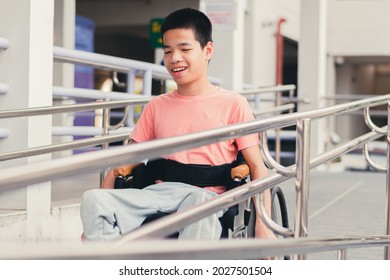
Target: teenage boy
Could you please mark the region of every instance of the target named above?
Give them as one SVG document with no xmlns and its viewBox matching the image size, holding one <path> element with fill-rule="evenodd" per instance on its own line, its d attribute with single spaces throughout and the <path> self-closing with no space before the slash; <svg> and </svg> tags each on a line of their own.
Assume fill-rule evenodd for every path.
<svg viewBox="0 0 390 280">
<path fill-rule="evenodd" d="M 176 11 L 167 16 L 161 27 L 164 55 L 164 65 L 177 85 L 177 89 L 154 98 L 148 103 L 131 135 L 132 142 L 137 143 L 201 131 L 254 120 L 253 114 L 245 98 L 237 93 L 224 90 L 212 84 L 208 79 L 208 65 L 214 51 L 211 22 L 206 15 L 196 9 L 184 8 Z M 225 191 L 225 186 L 212 186 L 200 187 L 186 183 L 166 181 L 151 185 L 143 189 L 113 189 L 114 181 L 113 171 L 109 171 L 100 189 L 90 190 L 84 194 L 81 209 L 85 238 L 89 240 L 111 240 L 117 238 L 122 234 L 138 228 L 146 217 L 157 212 L 171 213 L 182 210 L 205 201 Z M 267 170 L 262 160 L 257 133 L 235 139 L 175 153 L 163 158 L 184 164 L 192 164 L 218 166 L 233 162 L 240 150 L 251 170 L 252 180 L 267 176 Z M 222 230 L 218 218 L 223 215 L 223 210 L 212 215 L 185 227 L 180 233 L 179 238 L 194 239 L 219 239 Z M 273 233 L 257 217 L 256 228 L 256 238 L 275 238 Z M 266 190 L 265 197 L 266 207 L 270 211 L 270 193 Z"/>
</svg>

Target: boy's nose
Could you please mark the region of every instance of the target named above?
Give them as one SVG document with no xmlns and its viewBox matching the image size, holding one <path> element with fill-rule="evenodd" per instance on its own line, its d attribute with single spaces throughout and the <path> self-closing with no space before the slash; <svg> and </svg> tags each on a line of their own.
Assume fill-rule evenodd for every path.
<svg viewBox="0 0 390 280">
<path fill-rule="evenodd" d="M 182 61 L 182 57 L 180 53 L 178 52 L 173 52 L 172 58 L 172 62 L 174 62 L 174 63 Z"/>
</svg>

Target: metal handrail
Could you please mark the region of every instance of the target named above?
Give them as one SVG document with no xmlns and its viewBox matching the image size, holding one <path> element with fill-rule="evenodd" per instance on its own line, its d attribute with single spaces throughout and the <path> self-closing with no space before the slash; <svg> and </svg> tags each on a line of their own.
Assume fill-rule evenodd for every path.
<svg viewBox="0 0 390 280">
<path fill-rule="evenodd" d="M 118 244 L 123 244 L 131 240 L 136 240 L 144 238 L 160 238 L 175 232 L 194 221 L 208 216 L 216 211 L 224 209 L 249 198 L 256 194 L 261 192 L 277 184 L 290 179 L 282 174 L 271 174 L 266 178 L 259 180 L 249 182 L 244 185 L 220 195 L 205 203 L 195 206 L 186 212 L 176 213 L 162 219 L 146 225 L 132 232 L 127 234 L 118 240 Z M 375 132 L 371 132 L 336 147 L 314 158 L 310 162 L 310 170 L 335 158 L 341 154 L 346 153 L 368 142 L 381 137 L 381 135 Z M 267 225 L 276 232 L 282 235 L 291 235 L 290 230 L 281 230 L 277 228 L 268 216 L 266 212 L 261 209 L 256 209 L 262 211 L 258 214 L 266 219 Z M 295 169 L 295 164 L 290 167 Z"/>
<path fill-rule="evenodd" d="M 371 118 L 370 113 L 370 108 L 366 107 L 365 109 L 364 107 L 364 117 L 366 125 L 372 130 L 376 131 L 380 133 L 384 134 L 388 131 L 383 129 L 382 129 L 375 125 Z"/>
<path fill-rule="evenodd" d="M 296 173 L 296 168 L 294 167 L 286 167 L 275 161 L 270 152 L 268 146 L 268 142 L 266 132 L 262 132 L 261 134 L 260 132 L 260 142 L 262 149 L 263 159 L 269 168 L 276 170 L 281 174 L 287 177 L 291 177 L 295 175 Z"/>
<path fill-rule="evenodd" d="M 263 87 L 252 89 L 243 90 L 239 91 L 241 95 L 250 95 L 254 94 L 271 93 L 284 92 L 293 90 L 297 89 L 295 85 L 278 85 L 280 86 L 264 87 Z"/>
<path fill-rule="evenodd" d="M 124 73 L 128 73 L 130 69 L 134 69 L 140 71 L 147 72 L 151 71 L 151 75 L 156 78 L 163 79 L 171 79 L 171 78 L 165 67 L 157 64 L 122 58 L 101 54 L 78 50 L 74 50 L 62 48 L 63 47 L 54 46 L 53 50 L 54 60 L 61 62 L 70 62 L 74 63 L 87 65 L 97 67 L 95 68 L 107 69 L 107 68 L 113 71 Z M 213 77 L 209 77 L 210 81 L 216 84 L 221 84 L 221 80 Z"/>
<path fill-rule="evenodd" d="M 92 89 L 76 88 L 69 88 L 54 86 L 53 89 L 53 97 L 61 97 L 81 99 L 103 100 L 108 98 L 113 101 L 118 100 L 128 100 L 140 98 L 147 98 L 147 96 L 143 96 L 138 94 L 131 93 L 115 92 L 106 92 L 99 90 Z"/>
<path fill-rule="evenodd" d="M 234 138 L 245 135 L 291 125 L 295 122 L 303 122 L 328 116 L 341 114 L 371 106 L 376 106 L 388 102 L 390 95 L 382 96 L 319 109 L 313 111 L 273 117 L 265 120 L 259 120 L 191 134 L 158 140 L 86 154 L 74 156 L 70 159 L 66 158 L 54 160 L 49 163 L 36 163 L 23 166 L 24 176 L 20 179 L 20 166 L 0 170 L 0 189 L 5 190 L 24 185 L 41 182 L 57 177 L 80 173 L 87 170 L 92 170 L 109 166 L 138 161 L 147 158 L 151 159 L 158 156 Z M 174 223 L 178 226 L 188 223 L 200 215 L 198 210 L 203 207 L 202 215 L 207 215 L 211 212 L 216 211 L 216 204 L 221 202 L 217 200 L 226 199 L 226 205 L 237 203 L 238 196 L 245 199 L 268 188 L 273 184 L 283 181 L 285 177 L 278 174 L 273 174 L 263 179 L 253 181 L 240 188 L 232 190 L 210 201 L 190 209 L 185 212 L 178 213 L 168 217 L 162 227 L 171 227 L 168 231 L 172 230 L 172 223 L 167 219 L 172 219 L 185 215 L 186 219 L 181 218 L 182 224 Z M 122 243 L 129 239 L 145 237 L 145 231 L 163 222 L 158 221 L 122 237 L 117 243 Z M 310 161 L 308 168 L 339 155 L 341 155 L 332 151 Z M 355 140 L 354 144 L 359 145 L 381 136 L 379 132 L 372 132 Z M 337 151 L 344 151 L 351 148 L 342 145 Z M 147 234 L 156 235 L 164 232 L 156 233 L 155 229 Z M 196 215 L 189 215 L 195 211 L 196 208 Z M 220 203 L 218 207 L 222 207 Z"/>
<path fill-rule="evenodd" d="M 76 140 L 69 142 L 38 147 L 37 147 L 10 152 L 0 154 L 0 161 L 2 161 L 20 158 L 39 155 L 47 153 L 52 153 L 72 149 L 88 147 L 114 142 L 125 141 L 129 139 L 129 133 L 123 133 L 125 134 L 112 135 L 95 137 L 87 139 Z"/>
<path fill-rule="evenodd" d="M 274 93 L 275 95 L 274 104 L 276 108 L 280 108 L 284 103 L 289 102 L 294 102 L 296 103 L 301 101 L 294 97 L 294 92 L 296 89 L 296 85 L 277 85 L 277 86 L 257 88 L 253 88 L 241 91 L 240 93 L 245 96 L 255 94 L 255 100 L 254 98 L 255 104 L 254 109 L 256 117 L 260 115 L 257 111 L 259 107 L 259 103 L 260 99 L 258 95 L 266 93 Z M 281 132 L 281 128 L 277 128 L 275 131 L 275 158 L 277 162 L 280 162 L 281 148 L 281 138 L 280 134 Z M 282 92 L 289 92 L 289 96 L 286 100 L 282 96 Z M 295 106 L 289 108 L 289 113 L 292 113 Z M 306 100 L 302 102 L 307 102 Z"/>
<path fill-rule="evenodd" d="M 352 236 L 343 238 L 335 237 L 282 239 L 274 240 L 250 239 L 245 240 L 241 239 L 229 240 L 218 242 L 203 240 L 193 241 L 195 240 L 165 240 L 163 243 L 159 240 L 142 240 L 132 243 L 116 246 L 114 250 L 111 242 L 105 243 L 83 244 L 82 246 L 78 244 L 57 244 L 54 246 L 45 243 L 37 245 L 15 244 L 2 246 L 3 250 L 0 251 L 0 259 L 15 260 L 52 259 L 57 260 L 72 259 L 105 260 L 110 259 L 121 260 L 195 260 L 244 259 L 265 258 L 269 256 L 279 256 L 303 253 L 316 253 L 334 250 L 343 250 L 347 248 L 357 248 L 380 247 L 390 245 L 390 236 Z"/>
<path fill-rule="evenodd" d="M 42 154 L 55 152 L 78 148 L 94 146 L 103 144 L 109 142 L 114 142 L 128 140 L 129 138 L 129 133 L 125 133 L 117 135 L 103 136 L 95 137 L 91 139 L 85 139 L 73 141 L 69 143 L 64 143 L 44 146 L 27 149 L 11 152 L 4 153 L 0 154 L 0 161 L 2 161 L 38 155 Z M 94 133 L 89 132 L 88 135 L 92 135 L 94 136 L 102 134 L 102 129 L 94 128 Z M 0 128 L 0 138 L 4 138 L 8 137 L 8 131 L 4 130 L 4 134 Z M 11 116 L 16 117 L 23 117 L 19 114 L 21 109 L 18 109 L 18 111 L 10 110 L 11 112 L 15 112 L 15 116 L 11 114 Z M 49 112 L 54 107 L 48 107 L 44 109 L 45 113 L 54 113 L 58 111 Z M 52 127 L 56 131 L 65 129 L 60 127 Z M 29 115 L 28 109 L 22 109 L 23 112 Z M 34 115 L 37 114 L 37 111 L 35 109 L 30 113 Z M 283 110 L 287 109 L 283 106 L 280 108 L 274 108 L 276 109 Z M 59 106 L 62 112 L 64 106 Z M 68 105 L 69 107 L 73 107 L 75 105 Z M 2 118 L 1 115 L 1 110 L 0 113 L 0 118 Z M 52 135 L 56 135 L 54 131 Z M 73 131 L 72 135 L 75 133 Z M 87 135 L 86 133 L 83 135 Z"/>
<path fill-rule="evenodd" d="M 338 100 L 342 101 L 346 101 L 357 100 L 365 99 L 378 96 L 379 95 L 371 94 L 366 94 L 362 95 L 358 94 L 336 94 L 338 95 L 330 96 L 326 96 L 322 97 L 322 99 L 327 100 L 333 100 L 338 101 Z"/>
<path fill-rule="evenodd" d="M 102 136 L 103 134 L 103 129 L 105 129 L 101 127 L 83 126 L 53 126 L 52 129 L 52 136 Z M 122 127 L 115 130 L 110 130 L 109 133 L 111 135 L 117 135 L 122 133 L 126 133 L 130 134 L 133 128 L 129 127 Z"/>
<path fill-rule="evenodd" d="M 35 116 L 47 114 L 65 113 L 108 108 L 116 108 L 131 105 L 143 105 L 149 102 L 151 97 L 144 97 L 137 95 L 128 95 L 128 93 L 124 99 L 121 95 L 120 101 L 108 101 L 102 102 L 102 101 L 80 104 L 65 105 L 29 108 L 6 110 L 0 111 L 0 118 L 11 118 L 20 117 Z M 47 146 L 38 147 L 0 154 L 0 161 L 7 160 L 48 153 L 70 149 L 92 146 L 105 144 L 105 143 L 110 142 L 123 141 L 128 140 L 130 134 L 126 133 L 127 134 L 109 136 L 83 140 L 78 141 L 74 141 L 70 143 L 64 143 Z M 8 137 L 8 133 L 4 133 L 4 137 Z"/>
<path fill-rule="evenodd" d="M 295 108 L 295 104 L 291 103 L 287 104 L 271 108 L 267 109 L 259 110 L 260 111 L 255 111 L 252 113 L 256 116 L 258 116 L 273 113 L 278 113 L 290 110 Z"/>
<path fill-rule="evenodd" d="M 226 127 L 163 139 L 156 140 L 144 143 L 111 149 L 83 155 L 76 155 L 77 158 L 71 160 L 61 159 L 54 160 L 49 163 L 40 163 L 27 165 L 25 171 L 25 179 L 19 177 L 17 171 L 14 175 L 12 168 L 0 170 L 0 189 L 41 182 L 65 174 L 81 172 L 91 169 L 104 168 L 114 164 L 129 162 L 135 162 L 148 158 L 154 158 L 158 156 L 217 142 L 236 138 L 240 136 L 256 133 L 280 127 L 291 126 L 298 120 L 304 118 L 310 118 L 315 119 L 332 115 L 335 115 L 361 109 L 366 106 L 375 106 L 383 103 L 390 99 L 390 94 L 378 97 L 356 101 L 331 107 L 319 109 L 307 112 L 296 113 L 271 117 L 266 119 L 232 125 Z M 76 165 L 75 161 L 80 161 Z M 61 172 L 61 166 L 64 170 Z"/>
<path fill-rule="evenodd" d="M 118 93 L 103 93 L 102 91 L 81 89 L 68 89 L 57 87 L 52 88 L 54 97 L 68 97 L 72 96 L 78 98 L 82 97 L 90 99 L 94 96 L 105 100 L 124 99 L 128 99 L 128 96 L 134 94 L 134 81 L 137 76 L 142 76 L 143 80 L 143 87 L 142 92 L 144 96 L 150 96 L 152 92 L 152 78 L 167 80 L 171 80 L 171 77 L 165 67 L 157 64 L 122 58 L 85 51 L 70 49 L 54 46 L 53 49 L 53 57 L 55 61 L 85 65 L 97 68 L 114 71 L 114 73 L 121 72 L 128 75 L 128 91 L 127 95 Z M 122 126 L 127 122 L 131 127 L 133 123 L 133 116 L 134 112 L 130 112 L 130 108 L 125 109 L 126 114 L 118 124 L 114 126 L 109 126 L 110 113 L 107 107 L 104 112 L 103 125 L 103 135 L 107 135 L 109 130 L 114 130 Z M 215 84 L 221 84 L 221 80 L 209 76 L 209 80 Z M 108 148 L 108 145 L 104 145 L 103 148 Z M 102 177 L 104 172 L 103 170 Z"/>
<path fill-rule="evenodd" d="M 53 46 L 53 54 L 55 61 L 62 62 L 71 62 L 77 64 L 81 64 L 103 69 L 108 69 L 119 72 L 124 73 L 128 73 L 129 69 L 134 69 L 142 71 L 147 71 L 151 70 L 154 77 L 166 79 L 170 79 L 169 74 L 165 68 L 165 67 L 152 63 L 142 62 L 135 60 L 122 58 L 101 54 L 79 50 L 68 49 L 56 46 Z"/>
<path fill-rule="evenodd" d="M 150 97 L 144 97 L 130 100 L 112 101 L 98 101 L 90 103 L 63 105 L 51 106 L 43 107 L 27 108 L 7 110 L 0 110 L 0 119 L 5 118 L 10 118 L 32 116 L 36 116 L 48 114 L 66 113 L 73 112 L 93 110 L 107 108 L 113 108 L 124 107 L 130 105 L 144 105 L 150 101 Z"/>
<path fill-rule="evenodd" d="M 107 108 L 116 108 L 131 105 L 144 105 L 150 101 L 150 97 L 145 97 L 128 100 L 116 101 L 102 101 L 80 104 L 64 105 L 41 107 L 16 109 L 10 110 L 0 110 L 0 119 L 33 116 L 39 116 L 47 114 L 67 113 L 74 112 Z M 0 154 L 0 161 L 8 160 L 30 156 L 77 148 L 84 147 L 106 144 L 107 142 L 123 141 L 129 138 L 129 134 L 124 134 L 120 135 L 116 135 L 104 136 L 97 138 L 74 141 L 70 143 L 64 143 L 46 146 L 38 147 Z M 8 137 L 8 134 L 3 135 Z"/>
</svg>

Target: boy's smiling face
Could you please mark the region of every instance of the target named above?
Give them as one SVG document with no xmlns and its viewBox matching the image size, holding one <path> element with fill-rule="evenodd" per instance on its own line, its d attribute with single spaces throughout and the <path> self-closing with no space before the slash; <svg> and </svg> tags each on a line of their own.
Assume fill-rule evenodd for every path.
<svg viewBox="0 0 390 280">
<path fill-rule="evenodd" d="M 200 43 L 196 40 L 192 29 L 183 29 L 180 28 L 176 29 L 171 29 L 164 33 L 163 39 L 164 61 L 165 66 L 172 77 L 179 87 L 181 85 L 186 85 L 207 79 L 208 62 L 212 56 L 213 48 L 212 42 L 207 43 L 205 47 L 202 50 Z"/>
</svg>

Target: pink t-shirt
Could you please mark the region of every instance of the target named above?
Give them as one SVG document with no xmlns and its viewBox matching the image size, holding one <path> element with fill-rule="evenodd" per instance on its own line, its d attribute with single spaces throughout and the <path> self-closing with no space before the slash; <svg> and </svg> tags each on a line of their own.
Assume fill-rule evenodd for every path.
<svg viewBox="0 0 390 280">
<path fill-rule="evenodd" d="M 217 87 L 215 91 L 207 95 L 191 96 L 184 96 L 175 91 L 154 97 L 146 106 L 138 122 L 131 135 L 131 138 L 138 143 L 151 140 L 183 135 L 210 129 L 223 127 L 237 123 L 252 121 L 254 117 L 246 98 L 235 92 L 227 91 Z M 257 134 L 253 134 L 231 140 L 224 141 L 179 152 L 164 157 L 176 161 L 183 163 L 218 165 L 232 162 L 235 158 L 239 150 L 259 144 Z M 212 189 L 219 193 L 225 190 L 220 188 L 216 189 Z"/>
</svg>

